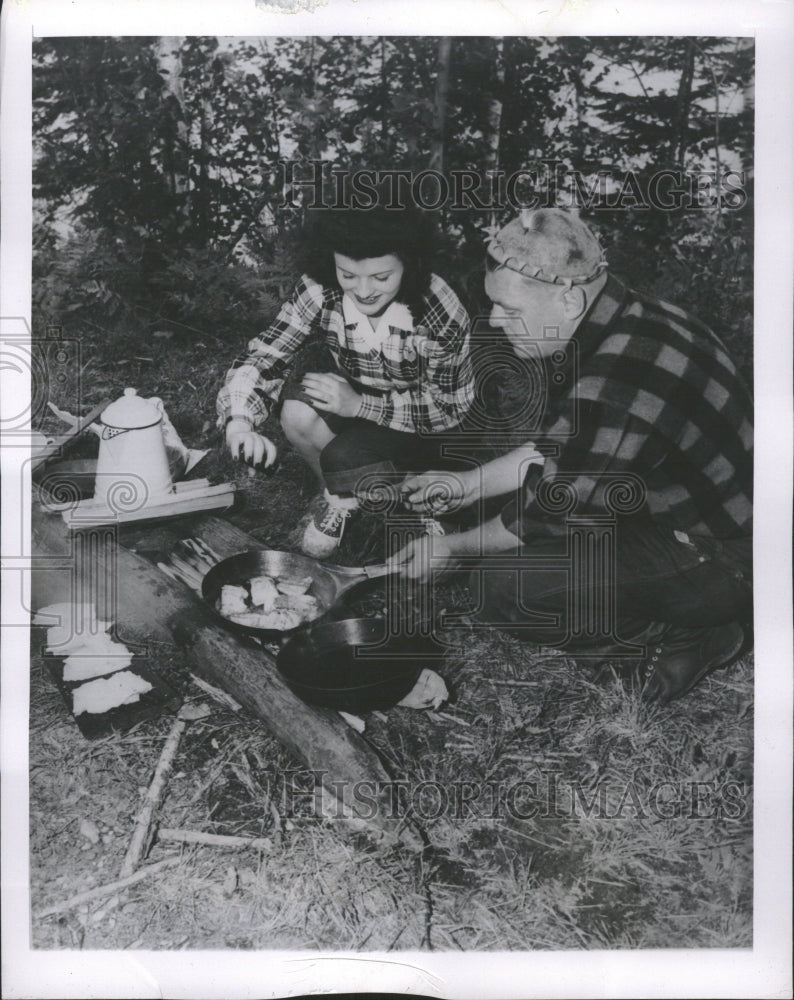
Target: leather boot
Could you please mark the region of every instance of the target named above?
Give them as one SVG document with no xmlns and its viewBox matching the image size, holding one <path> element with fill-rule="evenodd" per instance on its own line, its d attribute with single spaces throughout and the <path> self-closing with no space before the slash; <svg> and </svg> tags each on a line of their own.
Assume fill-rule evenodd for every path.
<svg viewBox="0 0 794 1000">
<path fill-rule="evenodd" d="M 736 622 L 705 628 L 688 628 L 652 621 L 645 629 L 625 640 L 633 644 L 645 646 L 645 656 L 638 658 L 611 660 L 623 651 L 619 645 L 593 648 L 582 654 L 573 653 L 578 659 L 581 655 L 596 665 L 611 662 L 621 676 L 641 688 L 644 701 L 664 704 L 683 696 L 714 670 L 726 668 L 738 660 L 752 646 L 752 630 L 750 626 Z"/>
<path fill-rule="evenodd" d="M 734 622 L 723 625 L 698 629 L 686 629 L 670 625 L 656 644 L 649 646 L 645 659 L 639 666 L 638 675 L 643 684 L 642 696 L 646 701 L 664 704 L 683 696 L 714 670 L 726 668 L 738 660 L 749 648 L 749 635 L 741 623 Z"/>
</svg>

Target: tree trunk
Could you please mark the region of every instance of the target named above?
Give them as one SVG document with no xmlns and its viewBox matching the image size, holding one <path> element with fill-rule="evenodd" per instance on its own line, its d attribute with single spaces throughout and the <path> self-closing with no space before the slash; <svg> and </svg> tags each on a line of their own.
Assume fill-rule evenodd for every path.
<svg viewBox="0 0 794 1000">
<path fill-rule="evenodd" d="M 386 68 L 386 38 L 381 35 L 380 42 L 380 138 L 382 151 L 386 151 L 387 121 L 388 91 Z"/>
<path fill-rule="evenodd" d="M 188 133 L 184 110 L 184 97 L 182 79 L 181 46 L 184 40 L 181 36 L 164 36 L 157 39 L 154 50 L 155 55 L 168 96 L 168 110 L 163 138 L 163 161 L 170 193 L 179 198 L 183 214 L 187 212 L 186 195 L 189 189 L 189 182 L 187 156 L 188 144 Z"/>
<path fill-rule="evenodd" d="M 501 164 L 500 158 L 502 117 L 504 102 L 505 80 L 505 42 L 503 38 L 494 39 L 495 46 L 495 84 L 488 110 L 488 121 L 489 125 L 487 171 L 492 177 L 496 176 Z M 490 222 L 492 228 L 496 223 L 495 209 L 491 211 Z"/>
<path fill-rule="evenodd" d="M 434 104 L 433 127 L 433 142 L 430 163 L 430 168 L 442 172 L 444 168 L 444 145 L 450 75 L 452 46 L 452 37 L 446 36 L 440 39 L 438 48 L 437 75 Z"/>
<path fill-rule="evenodd" d="M 202 248 L 219 235 L 209 231 L 211 214 L 208 163 L 210 155 L 210 141 L 212 114 L 212 110 L 208 95 L 203 93 L 200 100 L 200 118 L 199 127 L 200 131 L 199 162 L 199 172 L 198 181 L 192 196 L 193 210 L 190 214 L 196 217 L 193 226 L 195 245 Z"/>
<path fill-rule="evenodd" d="M 688 137 L 689 115 L 691 103 L 695 61 L 695 47 L 691 39 L 687 39 L 684 65 L 681 74 L 676 100 L 675 120 L 673 124 L 673 137 L 671 143 L 671 150 L 672 158 L 677 167 L 682 172 L 685 168 L 685 160 L 688 143 Z"/>
</svg>

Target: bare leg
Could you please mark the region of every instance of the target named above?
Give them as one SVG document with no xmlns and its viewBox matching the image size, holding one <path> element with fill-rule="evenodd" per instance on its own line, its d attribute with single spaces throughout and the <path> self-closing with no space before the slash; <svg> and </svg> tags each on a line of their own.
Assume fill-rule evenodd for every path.
<svg viewBox="0 0 794 1000">
<path fill-rule="evenodd" d="M 313 471 L 321 485 L 325 485 L 319 459 L 320 454 L 329 442 L 336 436 L 312 407 L 296 399 L 288 399 L 284 401 L 281 413 L 281 424 L 288 440 Z"/>
</svg>

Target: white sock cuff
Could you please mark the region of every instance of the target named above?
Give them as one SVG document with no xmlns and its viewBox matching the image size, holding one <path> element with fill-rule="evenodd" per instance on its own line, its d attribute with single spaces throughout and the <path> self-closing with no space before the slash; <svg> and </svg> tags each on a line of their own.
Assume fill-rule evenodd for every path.
<svg viewBox="0 0 794 1000">
<path fill-rule="evenodd" d="M 343 497 L 332 494 L 326 489 L 324 489 L 324 499 L 332 506 L 346 510 L 353 510 L 359 508 L 359 500 L 355 496 L 347 497 Z"/>
</svg>

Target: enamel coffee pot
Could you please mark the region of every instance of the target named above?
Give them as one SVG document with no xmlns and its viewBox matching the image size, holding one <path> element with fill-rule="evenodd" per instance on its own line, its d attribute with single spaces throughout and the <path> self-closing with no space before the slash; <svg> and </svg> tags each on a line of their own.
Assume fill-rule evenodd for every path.
<svg viewBox="0 0 794 1000">
<path fill-rule="evenodd" d="M 135 388 L 126 388 L 122 397 L 107 406 L 100 418 L 101 434 L 94 495 L 97 500 L 108 504 L 109 495 L 114 488 L 123 489 L 129 499 L 130 493 L 141 491 L 140 504 L 144 505 L 152 498 L 172 491 L 172 483 L 162 430 L 162 415 L 154 404 L 137 396 Z"/>
</svg>

